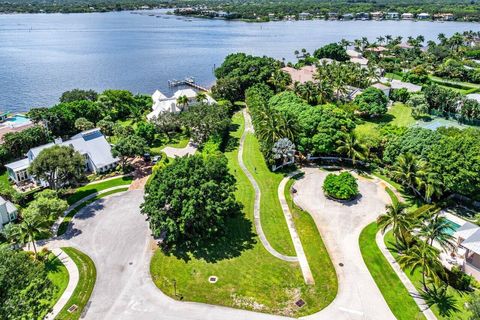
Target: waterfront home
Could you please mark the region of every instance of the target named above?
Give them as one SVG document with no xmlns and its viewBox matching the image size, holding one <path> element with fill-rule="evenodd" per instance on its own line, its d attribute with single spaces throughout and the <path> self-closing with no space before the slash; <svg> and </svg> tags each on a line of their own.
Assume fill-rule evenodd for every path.
<svg viewBox="0 0 480 320">
<path fill-rule="evenodd" d="M 14 204 L 0 196 L 0 230 L 2 230 L 5 224 L 7 224 L 17 219 L 17 213 L 18 211 Z"/>
<path fill-rule="evenodd" d="M 351 58 L 362 58 L 362 53 L 359 52 L 355 50 L 349 49 L 346 50 L 347 55 Z"/>
<path fill-rule="evenodd" d="M 292 82 L 293 83 L 298 82 L 303 84 L 303 83 L 314 80 L 314 74 L 315 74 L 317 70 L 315 66 L 304 66 L 303 68 L 297 69 L 290 67 L 285 67 L 281 69 L 283 71 L 287 73 L 291 76 Z"/>
<path fill-rule="evenodd" d="M 383 18 L 383 12 L 377 11 L 378 12 L 374 12 L 370 13 L 371 18 L 374 20 L 382 20 Z"/>
<path fill-rule="evenodd" d="M 368 20 L 369 18 L 369 13 L 365 12 L 359 12 L 361 13 L 356 13 L 355 15 L 355 19 L 360 20 Z"/>
<path fill-rule="evenodd" d="M 4 112 L 0 111 L 0 122 L 5 121 L 8 117 L 9 112 Z"/>
<path fill-rule="evenodd" d="M 329 12 L 327 15 L 329 20 L 337 20 L 338 18 L 338 13 L 336 12 Z"/>
<path fill-rule="evenodd" d="M 366 67 L 368 64 L 369 60 L 363 57 L 356 58 L 352 57 L 350 58 L 350 62 L 358 64 L 363 67 Z"/>
<path fill-rule="evenodd" d="M 430 14 L 426 13 L 421 13 L 417 15 L 417 19 L 420 20 L 425 20 L 430 19 Z"/>
<path fill-rule="evenodd" d="M 441 14 L 437 14 L 433 15 L 434 20 L 445 21 L 453 21 L 454 19 L 454 15 L 450 13 L 439 13 Z"/>
<path fill-rule="evenodd" d="M 386 19 L 391 20 L 397 20 L 401 17 L 400 16 L 398 12 L 387 12 L 385 16 Z"/>
<path fill-rule="evenodd" d="M 374 47 L 370 47 L 365 49 L 365 51 L 369 51 L 377 53 L 381 53 L 389 50 L 389 49 L 383 46 L 378 46 Z"/>
<path fill-rule="evenodd" d="M 27 157 L 25 158 L 5 165 L 9 177 L 14 183 L 19 184 L 25 182 L 34 182 L 47 187 L 47 182 L 37 180 L 28 173 L 28 168 L 41 151 L 55 145 L 67 146 L 71 147 L 80 153 L 85 159 L 85 172 L 102 173 L 114 168 L 118 165 L 119 159 L 112 156 L 111 151 L 111 147 L 104 136 L 98 128 L 85 131 L 73 136 L 70 140 L 64 141 L 60 138 L 51 143 L 30 149 L 27 153 Z"/>
<path fill-rule="evenodd" d="M 404 13 L 401 15 L 401 19 L 404 20 L 413 20 L 414 18 L 414 14 L 410 13 Z"/>
<path fill-rule="evenodd" d="M 171 113 L 178 113 L 185 110 L 190 105 L 197 103 L 197 92 L 190 88 L 176 91 L 172 97 L 168 97 L 157 89 L 152 96 L 153 105 L 152 106 L 152 112 L 147 115 L 147 119 L 151 120 L 157 117 L 161 114 L 166 112 Z M 206 95 L 205 103 L 210 104 L 216 103 L 216 101 L 208 95 Z M 181 97 L 186 97 L 188 101 L 185 105 L 180 105 L 177 100 Z"/>
<path fill-rule="evenodd" d="M 342 15 L 342 20 L 352 20 L 354 17 L 354 15 L 350 13 L 347 13 Z"/>
<path fill-rule="evenodd" d="M 301 12 L 299 15 L 299 20 L 306 20 L 310 19 L 311 15 L 310 13 L 306 12 Z"/>
<path fill-rule="evenodd" d="M 390 84 L 390 88 L 393 89 L 398 89 L 405 88 L 408 92 L 413 93 L 420 92 L 422 88 L 422 86 L 416 85 L 408 82 L 404 82 L 399 80 L 387 78 L 381 78 L 380 80 L 381 82 Z"/>
</svg>

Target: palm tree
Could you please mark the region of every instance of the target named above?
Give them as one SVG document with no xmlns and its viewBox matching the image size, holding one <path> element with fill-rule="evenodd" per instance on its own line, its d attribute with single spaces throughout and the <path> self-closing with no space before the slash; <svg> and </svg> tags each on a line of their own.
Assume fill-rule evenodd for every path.
<svg viewBox="0 0 480 320">
<path fill-rule="evenodd" d="M 432 246 L 435 241 L 446 251 L 448 249 L 453 249 L 455 245 L 453 241 L 454 239 L 453 235 L 448 231 L 451 231 L 451 226 L 447 218 L 441 216 L 437 213 L 432 216 L 424 225 L 423 223 L 418 235 L 424 238 L 428 245 Z"/>
<path fill-rule="evenodd" d="M 382 36 L 377 37 L 376 39 L 380 45 L 384 43 L 383 42 L 385 41 L 385 38 Z"/>
<path fill-rule="evenodd" d="M 397 240 L 397 244 L 399 240 L 403 243 L 407 242 L 406 241 L 406 236 L 410 229 L 413 224 L 413 219 L 411 215 L 407 214 L 405 210 L 407 206 L 403 203 L 396 201 L 386 206 L 386 214 L 381 215 L 377 218 L 377 222 L 378 226 L 383 234 L 390 226 L 394 235 Z"/>
<path fill-rule="evenodd" d="M 432 285 L 428 291 L 420 290 L 420 295 L 430 309 L 434 305 L 436 305 L 439 311 L 440 316 L 448 318 L 452 315 L 452 313 L 460 311 L 457 306 L 457 299 L 447 292 L 448 286 L 446 285 L 442 285 L 438 288 L 436 285 Z M 476 319 L 478 318 L 472 317 L 471 319 Z"/>
<path fill-rule="evenodd" d="M 196 96 L 196 101 L 200 103 L 206 100 L 207 100 L 207 96 L 205 92 L 198 92 Z"/>
<path fill-rule="evenodd" d="M 17 237 L 18 237 L 20 243 L 32 243 L 36 260 L 37 257 L 37 251 L 36 247 L 35 240 L 40 235 L 50 231 L 47 226 L 48 222 L 46 218 L 41 215 L 31 211 L 28 208 L 23 211 L 23 219 L 19 225 Z"/>
<path fill-rule="evenodd" d="M 284 72 L 281 70 L 277 70 L 272 73 L 272 74 L 268 81 L 271 85 L 272 84 L 275 89 L 276 92 L 280 92 L 285 90 L 286 89 L 288 85 L 290 85 L 292 81 L 291 77 L 288 73 Z"/>
<path fill-rule="evenodd" d="M 413 246 L 406 251 L 401 253 L 400 257 L 398 261 L 402 268 L 409 268 L 412 275 L 417 269 L 421 268 L 422 278 L 422 284 L 425 291 L 429 291 L 426 282 L 426 277 L 433 279 L 438 279 L 438 273 L 443 271 L 443 266 L 439 258 L 439 250 L 433 247 L 422 241 L 418 241 L 417 245 Z"/>
<path fill-rule="evenodd" d="M 356 159 L 364 159 L 366 148 L 362 143 L 358 140 L 353 132 L 344 135 L 342 140 L 336 141 L 339 146 L 336 151 L 342 154 L 344 154 L 352 160 L 352 164 L 354 165 Z"/>
<path fill-rule="evenodd" d="M 188 106 L 189 100 L 187 96 L 183 95 L 179 97 L 178 97 L 176 102 L 177 102 L 178 105 L 181 106 L 181 110 L 183 111 Z"/>
<path fill-rule="evenodd" d="M 443 193 L 444 189 L 444 185 L 439 174 L 426 170 L 423 177 L 421 178 L 422 180 L 420 188 L 424 190 L 424 199 L 426 203 L 431 203 L 433 197 L 440 198 Z"/>
<path fill-rule="evenodd" d="M 351 43 L 351 42 L 345 39 L 341 39 L 341 42 L 340 40 L 339 45 L 345 48 L 345 51 Z"/>
<path fill-rule="evenodd" d="M 393 178 L 406 186 L 411 189 L 414 193 L 423 198 L 422 195 L 418 189 L 423 183 L 422 177 L 426 176 L 425 175 L 425 162 L 419 159 L 411 153 L 407 153 L 399 156 L 394 164 L 391 169 L 390 173 Z"/>
</svg>

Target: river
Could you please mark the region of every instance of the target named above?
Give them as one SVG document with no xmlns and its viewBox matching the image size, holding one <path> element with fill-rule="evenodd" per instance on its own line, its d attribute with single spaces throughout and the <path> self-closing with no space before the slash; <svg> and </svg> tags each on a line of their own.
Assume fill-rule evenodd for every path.
<svg viewBox="0 0 480 320">
<path fill-rule="evenodd" d="M 451 34 L 468 30 L 479 30 L 479 24 L 456 22 L 365 21 L 325 21 L 321 20 L 288 22 L 250 23 L 231 21 L 181 18 L 160 13 L 159 17 L 127 12 L 68 14 L 38 14 L 0 15 L 0 110 L 24 111 L 37 106 L 50 106 L 56 103 L 62 92 L 75 88 L 93 89 L 100 91 L 108 88 L 127 89 L 135 93 L 151 93 L 156 89 L 168 92 L 167 80 L 194 76 L 201 85 L 210 86 L 214 81 L 213 69 L 221 63 L 227 54 L 240 51 L 257 55 L 265 55 L 293 60 L 295 50 L 305 48 L 310 51 L 325 44 L 345 39 L 351 40 L 365 36 L 372 40 L 381 35 L 406 36 L 423 35 L 426 40 L 436 39 L 438 33 Z"/>
</svg>

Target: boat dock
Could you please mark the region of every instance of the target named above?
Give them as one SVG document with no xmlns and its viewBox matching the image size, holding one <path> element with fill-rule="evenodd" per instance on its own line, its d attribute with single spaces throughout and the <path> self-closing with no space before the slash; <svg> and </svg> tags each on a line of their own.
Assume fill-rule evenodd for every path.
<svg viewBox="0 0 480 320">
<path fill-rule="evenodd" d="M 195 78 L 193 77 L 186 77 L 185 79 L 181 80 L 175 80 L 177 79 L 172 80 L 168 80 L 168 86 L 170 87 L 174 87 L 184 85 L 192 87 L 201 91 L 208 91 L 208 89 L 196 83 Z"/>
</svg>

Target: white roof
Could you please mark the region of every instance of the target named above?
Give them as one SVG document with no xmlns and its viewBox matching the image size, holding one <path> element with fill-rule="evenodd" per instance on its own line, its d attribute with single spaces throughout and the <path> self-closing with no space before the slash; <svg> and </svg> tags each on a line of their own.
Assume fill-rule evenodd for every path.
<svg viewBox="0 0 480 320">
<path fill-rule="evenodd" d="M 378 89 L 383 90 L 390 89 L 390 87 L 383 84 L 379 82 L 376 83 L 370 86 L 373 87 L 374 87 Z"/>
<path fill-rule="evenodd" d="M 349 57 L 354 58 L 358 58 L 362 57 L 362 54 L 359 52 L 354 50 L 348 49 L 347 48 L 346 52 Z"/>
<path fill-rule="evenodd" d="M 480 227 L 475 224 L 472 223 L 467 221 L 461 227 L 457 229 L 454 235 L 457 238 L 467 239 L 477 231 L 480 230 Z"/>
<path fill-rule="evenodd" d="M 156 90 L 152 96 L 152 99 L 155 101 L 164 99 L 168 99 L 163 93 L 158 90 Z"/>
<path fill-rule="evenodd" d="M 357 57 L 351 57 L 350 60 L 350 62 L 355 63 L 357 63 L 361 65 L 367 65 L 369 60 L 365 58 L 361 57 L 355 58 Z"/>
<path fill-rule="evenodd" d="M 480 94 L 478 93 L 474 93 L 472 94 L 468 94 L 465 96 L 469 99 L 472 99 L 478 101 L 476 102 L 480 102 Z"/>
<path fill-rule="evenodd" d="M 478 254 L 480 254 L 480 229 L 478 229 L 467 239 L 466 239 L 460 244 L 464 247 Z"/>
<path fill-rule="evenodd" d="M 5 200 L 4 198 L 0 196 L 0 205 L 5 205 L 5 207 L 6 209 L 9 214 L 17 211 L 17 209 L 15 205 L 9 201 Z"/>
<path fill-rule="evenodd" d="M 171 97 L 176 99 L 182 96 L 185 96 L 190 99 L 193 98 L 195 98 L 197 96 L 197 92 L 193 91 L 195 90 L 188 88 L 190 89 L 183 89 L 176 91 L 174 95 Z"/>
<path fill-rule="evenodd" d="M 28 158 L 25 158 L 5 165 L 5 167 L 9 168 L 14 171 L 18 171 L 26 169 L 29 167 L 29 162 Z"/>
<path fill-rule="evenodd" d="M 407 89 L 408 92 L 417 92 L 421 91 L 422 87 L 423 86 L 416 85 L 411 83 L 405 82 L 395 79 L 393 79 L 381 78 L 381 81 L 387 83 L 389 83 L 391 87 L 391 89 L 398 89 L 403 88 Z"/>
</svg>

